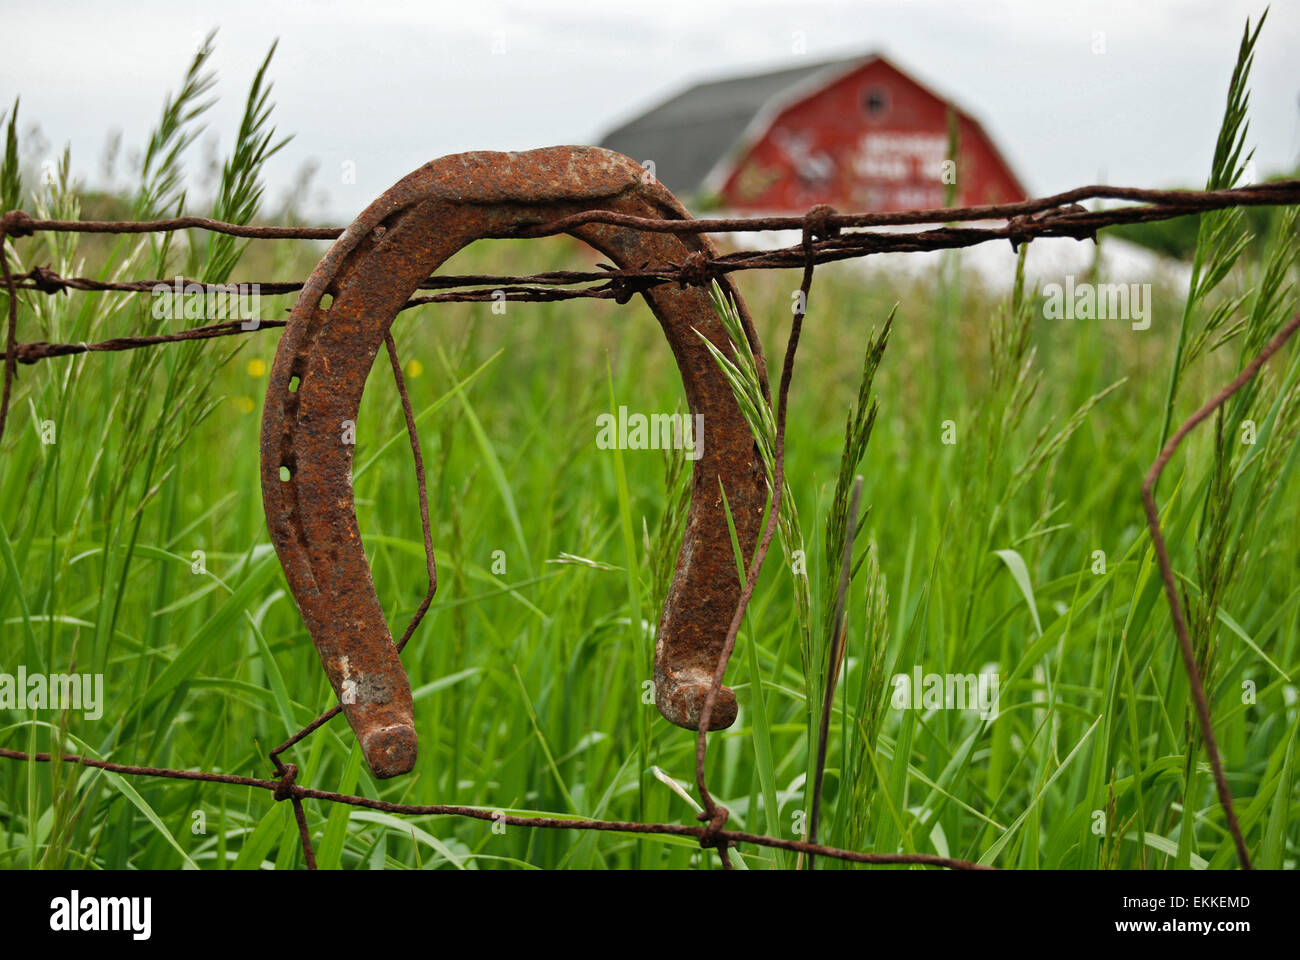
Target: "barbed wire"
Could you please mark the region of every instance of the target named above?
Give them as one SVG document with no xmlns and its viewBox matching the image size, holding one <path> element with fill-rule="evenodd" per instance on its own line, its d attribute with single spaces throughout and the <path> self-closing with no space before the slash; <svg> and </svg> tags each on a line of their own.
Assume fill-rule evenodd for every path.
<svg viewBox="0 0 1300 960">
<path fill-rule="evenodd" d="M 682 836 L 701 838 L 709 831 L 709 827 L 679 824 L 513 815 L 489 808 L 457 805 L 421 805 L 394 803 L 377 799 L 304 787 L 296 784 L 297 768 L 290 764 L 281 778 L 273 780 L 207 772 L 125 765 L 74 754 L 61 754 L 57 760 L 124 775 L 167 778 L 227 784 L 271 791 L 277 801 L 310 799 L 365 808 L 397 815 L 462 817 L 525 827 Z M 742 843 L 869 864 L 920 864 L 972 870 L 993 869 L 961 859 L 924 854 L 892 854 L 851 851 L 795 840 L 724 829 L 713 834 L 718 841 Z M 44 752 L 31 754 L 0 747 L 0 758 L 51 763 L 51 754 Z M 310 844 L 304 840 L 304 851 L 310 857 Z"/>
<path fill-rule="evenodd" d="M 448 291 L 410 299 L 402 309 L 438 302 L 554 301 L 576 299 L 611 299 L 621 303 L 664 283 L 707 286 L 718 276 L 747 269 L 802 268 L 802 275 L 776 397 L 774 459 L 767 517 L 701 711 L 695 756 L 696 783 L 702 802 L 699 825 L 508 815 L 502 811 L 470 806 L 401 804 L 298 785 L 298 767 L 280 756 L 342 711 L 336 704 L 268 753 L 277 777 L 265 779 L 202 771 L 128 765 L 77 754 L 26 753 L 0 747 L 0 757 L 32 763 L 66 762 L 124 775 L 211 782 L 271 791 L 276 801 L 291 801 L 307 867 L 317 867 L 303 800 L 352 805 L 400 815 L 464 817 L 526 827 L 688 836 L 718 851 L 723 869 L 732 868 L 728 847 L 741 843 L 858 863 L 927 865 L 959 869 L 984 869 L 983 864 L 924 854 L 862 852 L 727 829 L 728 812 L 709 792 L 706 775 L 707 729 L 727 664 L 775 530 L 784 490 L 786 412 L 795 359 L 816 265 L 881 253 L 956 249 L 1005 238 L 1014 248 L 1039 236 L 1094 240 L 1103 227 L 1154 221 L 1233 207 L 1300 203 L 1300 179 L 1211 191 L 1170 191 L 1091 186 L 1017 203 L 883 213 L 840 214 L 827 205 L 817 205 L 802 216 L 677 220 L 644 218 L 604 211 L 589 211 L 501 233 L 500 237 L 543 237 L 595 222 L 652 232 L 707 233 L 800 230 L 800 244 L 770 251 L 742 251 L 711 257 L 698 252 L 677 263 L 618 269 L 601 263 L 599 271 L 559 271 L 519 276 L 470 275 L 429 277 L 418 289 Z M 18 291 L 160 293 L 166 290 L 239 295 L 249 289 L 277 296 L 302 290 L 302 282 L 208 283 L 183 279 L 115 281 L 63 276 L 38 265 L 19 275 L 10 270 L 7 242 L 42 231 L 108 234 L 137 234 L 194 229 L 249 239 L 334 240 L 345 232 L 340 228 L 259 226 L 188 217 L 146 221 L 38 221 L 19 209 L 0 215 L 0 266 L 8 301 L 3 393 L 0 397 L 0 440 L 6 424 L 17 365 L 82 353 L 128 350 L 190 340 L 202 340 L 283 327 L 287 321 L 257 318 L 237 319 L 171 333 L 120 337 L 93 343 L 17 342 Z M 1242 868 L 1251 866 L 1214 737 L 1208 703 L 1178 599 L 1153 492 L 1160 475 L 1187 434 L 1250 380 L 1300 327 L 1297 314 L 1241 373 L 1173 433 L 1145 479 L 1142 491 L 1149 529 L 1220 801 Z M 415 461 L 429 588 L 396 647 L 403 650 L 430 606 L 437 586 L 423 457 L 396 347 L 390 332 L 385 339 Z M 1129 200 L 1142 205 L 1089 211 L 1079 204 L 1085 200 Z M 944 224 L 929 230 L 872 232 L 862 228 Z M 1002 220 L 1001 226 L 957 227 L 955 223 Z"/>
<path fill-rule="evenodd" d="M 1300 203 L 1300 180 L 1294 179 L 1217 191 L 1175 191 L 1089 186 L 1039 199 L 1007 204 L 870 214 L 841 214 L 822 206 L 813 221 L 812 263 L 819 264 L 889 252 L 920 252 L 960 248 L 1006 238 L 1014 248 L 1037 237 L 1093 238 L 1104 227 L 1160 220 L 1231 207 Z M 618 269 L 604 264 L 599 271 L 556 271 L 527 275 L 456 275 L 428 278 L 419 289 L 453 291 L 410 299 L 402 310 L 437 302 L 550 302 L 588 298 L 628 302 L 632 296 L 666 283 L 705 285 L 716 277 L 743 270 L 804 267 L 810 256 L 802 243 L 772 251 L 741 251 L 710 258 L 698 253 L 683 263 Z M 39 231 L 109 233 L 136 233 L 197 228 L 240 237 L 259 239 L 333 239 L 343 234 L 340 228 L 280 227 L 238 225 L 196 217 L 151 221 L 80 221 L 34 220 L 22 211 L 9 211 L 2 226 L 8 236 L 27 236 Z M 209 283 L 177 277 L 172 280 L 104 281 L 83 277 L 64 278 L 48 268 L 38 266 L 12 278 L 12 287 L 53 294 L 65 291 L 155 293 L 177 289 L 235 295 L 250 289 L 269 296 L 301 290 L 302 282 L 268 281 Z M 801 230 L 806 216 L 685 220 L 657 220 L 604 211 L 588 211 L 537 226 L 519 228 L 501 237 L 542 237 L 596 222 L 649 231 L 684 233 L 729 233 Z M 90 352 L 130 350 L 165 343 L 236 335 L 285 326 L 281 319 L 245 318 L 167 334 L 116 338 L 95 343 L 14 343 L 5 360 L 28 364 L 53 357 Z M 846 228 L 964 222 L 1005 219 L 1003 226 L 972 228 L 941 227 L 925 231 L 841 233 Z M 1089 199 L 1142 201 L 1147 205 L 1088 211 L 1077 202 Z M 538 289 L 585 283 L 598 285 L 564 290 Z M 482 287 L 475 290 L 454 290 L 466 286 Z"/>
</svg>

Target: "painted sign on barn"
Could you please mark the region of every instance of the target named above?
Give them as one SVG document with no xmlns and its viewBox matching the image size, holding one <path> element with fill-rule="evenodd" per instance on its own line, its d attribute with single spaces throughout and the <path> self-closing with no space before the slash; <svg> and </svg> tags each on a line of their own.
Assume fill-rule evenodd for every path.
<svg viewBox="0 0 1300 960">
<path fill-rule="evenodd" d="M 733 155 L 713 176 L 725 206 L 740 210 L 803 210 L 816 203 L 829 203 L 840 209 L 882 211 L 943 206 L 946 184 L 955 185 L 958 206 L 1025 200 L 1025 192 L 979 124 L 880 58 L 875 58 L 821 87 L 773 106 L 767 116 L 761 114 Z M 949 113 L 956 126 L 957 148 L 955 163 L 949 163 Z"/>
<path fill-rule="evenodd" d="M 842 210 L 884 211 L 944 206 L 946 186 L 954 188 L 957 206 L 1025 200 L 1026 191 L 978 122 L 877 55 L 698 85 L 609 134 L 603 145 L 656 165 L 659 178 L 671 189 L 683 194 L 705 194 L 729 209 L 756 212 L 800 212 L 817 203 L 828 203 Z M 950 128 L 956 135 L 957 151 L 954 163 L 949 156 Z"/>
</svg>

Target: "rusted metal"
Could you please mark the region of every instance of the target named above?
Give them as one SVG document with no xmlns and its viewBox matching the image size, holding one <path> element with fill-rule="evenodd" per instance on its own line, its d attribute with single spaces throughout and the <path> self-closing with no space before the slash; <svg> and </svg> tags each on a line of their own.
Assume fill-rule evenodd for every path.
<svg viewBox="0 0 1300 960">
<path fill-rule="evenodd" d="M 477 239 L 504 236 L 569 215 L 600 209 L 644 218 L 685 219 L 689 216 L 671 194 L 628 157 L 592 147 L 555 147 L 520 153 L 473 152 L 436 159 L 398 182 L 349 227 L 313 271 L 291 314 L 272 368 L 261 427 L 262 486 L 268 526 L 288 581 L 330 681 L 374 775 L 384 778 L 410 771 L 416 759 L 410 688 L 376 594 L 357 524 L 351 482 L 352 446 L 344 441 L 348 422 L 355 422 L 368 372 L 396 315 L 423 280 L 458 250 Z M 719 484 L 724 488 L 745 558 L 753 552 L 766 499 L 766 481 L 752 434 L 701 336 L 731 356 L 734 350 L 703 286 L 661 284 L 642 293 L 663 328 L 681 372 L 690 412 L 704 418 L 703 452 L 694 465 L 692 500 L 678 562 L 657 633 L 654 663 L 655 697 L 661 713 L 674 724 L 694 730 L 741 591 Z M 655 264 L 708 262 L 716 253 L 703 234 L 652 233 L 595 221 L 569 231 L 625 268 Z M 725 276 L 717 280 L 739 305 L 744 328 L 767 389 L 761 345 L 735 288 Z M 713 708 L 709 729 L 728 727 L 736 717 L 735 693 L 723 687 Z"/>
</svg>

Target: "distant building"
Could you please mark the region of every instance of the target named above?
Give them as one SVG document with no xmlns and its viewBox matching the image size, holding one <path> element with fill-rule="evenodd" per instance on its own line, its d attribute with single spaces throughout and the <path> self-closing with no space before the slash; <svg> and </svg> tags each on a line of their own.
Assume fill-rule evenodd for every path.
<svg viewBox="0 0 1300 960">
<path fill-rule="evenodd" d="M 946 179 L 955 183 L 957 206 L 1025 200 L 1024 188 L 978 122 L 876 54 L 696 85 L 609 133 L 601 145 L 644 163 L 653 160 L 655 176 L 680 197 L 709 197 L 724 207 L 746 211 L 800 212 L 817 203 L 828 203 L 843 211 L 883 211 L 943 206 Z M 947 165 L 950 109 L 956 122 L 959 146 L 955 166 Z"/>
</svg>

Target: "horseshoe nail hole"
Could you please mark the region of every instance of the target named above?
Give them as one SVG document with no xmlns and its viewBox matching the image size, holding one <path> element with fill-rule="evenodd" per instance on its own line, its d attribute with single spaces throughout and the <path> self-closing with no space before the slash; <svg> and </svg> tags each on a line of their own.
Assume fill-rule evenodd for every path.
<svg viewBox="0 0 1300 960">
<path fill-rule="evenodd" d="M 320 302 L 320 310 L 329 310 L 333 304 L 334 298 L 332 294 L 326 293 L 322 295 Z"/>
<path fill-rule="evenodd" d="M 291 478 L 291 470 L 286 466 L 282 465 L 279 469 L 279 479 L 283 482 L 288 482 Z"/>
<path fill-rule="evenodd" d="M 300 384 L 300 377 L 296 376 L 293 376 L 290 381 L 288 386 L 289 392 L 296 393 Z"/>
</svg>

